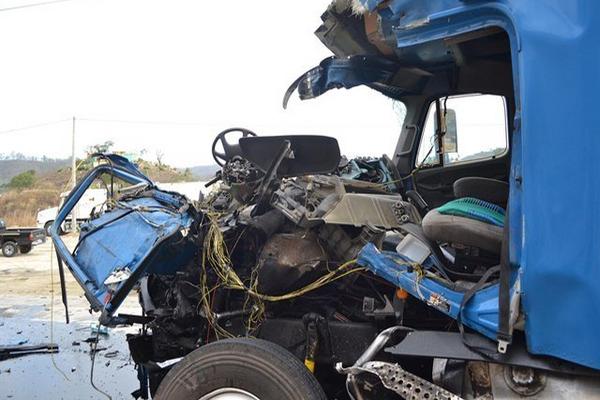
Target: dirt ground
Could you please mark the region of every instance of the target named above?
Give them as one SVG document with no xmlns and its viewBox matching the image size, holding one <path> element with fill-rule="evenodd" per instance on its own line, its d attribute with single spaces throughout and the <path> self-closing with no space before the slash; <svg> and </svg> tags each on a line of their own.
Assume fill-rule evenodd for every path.
<svg viewBox="0 0 600 400">
<path fill-rule="evenodd" d="M 65 313 L 61 298 L 56 258 L 51 261 L 51 245 L 49 241 L 35 248 L 28 254 L 20 254 L 12 258 L 6 258 L 0 255 L 0 346 L 23 344 L 32 345 L 52 342 L 58 344 L 59 352 L 53 355 L 45 354 L 28 355 L 18 358 L 0 361 L 0 399 L 107 399 L 108 397 L 95 390 L 90 383 L 91 360 L 90 345 L 85 340 L 96 335 L 91 332 L 91 324 L 97 321 L 98 314 L 90 314 L 89 307 L 82 290 L 66 270 L 70 324 L 65 324 Z M 99 349 L 94 364 L 94 382 L 97 387 L 108 394 L 112 399 L 131 399 L 130 393 L 138 388 L 137 373 L 129 357 L 125 336 L 129 332 L 137 332 L 135 327 L 109 329 L 108 335 L 100 335 Z M 118 311 L 129 313 L 141 313 L 135 297 L 131 295 Z M 76 237 L 64 236 L 65 243 L 72 248 L 76 242 Z"/>
</svg>

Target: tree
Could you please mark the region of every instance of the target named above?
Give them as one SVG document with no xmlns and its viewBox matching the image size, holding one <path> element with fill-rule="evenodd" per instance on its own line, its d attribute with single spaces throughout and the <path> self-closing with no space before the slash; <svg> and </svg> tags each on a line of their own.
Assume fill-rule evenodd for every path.
<svg viewBox="0 0 600 400">
<path fill-rule="evenodd" d="M 94 154 L 97 153 L 106 153 L 110 152 L 110 149 L 114 146 L 114 142 L 109 140 L 110 141 L 106 141 L 103 143 L 97 144 L 90 146 L 86 149 L 87 156 L 89 157 Z"/>
<path fill-rule="evenodd" d="M 161 150 L 157 150 L 156 153 L 156 158 L 159 169 L 161 169 L 162 171 L 163 163 L 162 161 L 164 156 L 164 152 Z"/>
<path fill-rule="evenodd" d="M 78 171 L 87 171 L 91 169 L 94 165 L 94 160 L 91 156 L 98 153 L 110 153 L 111 149 L 114 145 L 114 142 L 109 140 L 102 143 L 97 144 L 89 146 L 85 149 L 86 155 L 85 160 L 77 160 Z"/>
<path fill-rule="evenodd" d="M 34 184 L 35 180 L 35 174 L 36 174 L 34 170 L 29 170 L 13 177 L 7 186 L 14 189 L 24 189 L 30 187 Z"/>
</svg>

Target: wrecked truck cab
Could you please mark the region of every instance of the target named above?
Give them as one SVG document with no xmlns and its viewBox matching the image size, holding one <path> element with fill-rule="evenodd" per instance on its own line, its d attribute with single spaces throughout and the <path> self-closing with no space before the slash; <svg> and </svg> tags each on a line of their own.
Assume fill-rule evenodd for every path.
<svg viewBox="0 0 600 400">
<path fill-rule="evenodd" d="M 507 1 L 464 2 L 459 0 L 399 1 L 335 1 L 327 10 L 316 34 L 335 55 L 295 80 L 283 99 L 288 107 L 296 89 L 302 99 L 312 99 L 330 90 L 364 85 L 406 105 L 406 114 L 397 145 L 389 160 L 341 160 L 337 149 L 331 159 L 317 159 L 315 148 L 304 154 L 299 143 L 316 142 L 334 144 L 332 139 L 297 137 L 261 138 L 242 129 L 243 137 L 212 153 L 224 166 L 214 181 L 215 189 L 202 205 L 174 210 L 171 201 L 125 165 L 119 171 L 149 188 L 116 200 L 125 203 L 99 217 L 108 223 L 138 203 L 158 206 L 174 236 L 163 245 L 150 224 L 135 244 L 143 248 L 146 236 L 157 245 L 148 253 L 129 246 L 116 255 L 134 264 L 146 253 L 148 262 L 127 277 L 121 264 L 94 277 L 59 248 L 59 253 L 100 310 L 107 303 L 111 312 L 137 279 L 144 315 L 112 319 L 143 324 L 140 334 L 128 337 L 131 352 L 140 372 L 140 396 L 163 398 L 217 398 L 221 393 L 246 398 L 432 398 L 569 398 L 597 395 L 600 363 L 596 342 L 597 292 L 594 283 L 597 247 L 592 243 L 595 171 L 590 165 L 596 146 L 580 146 L 574 136 L 595 145 L 593 112 L 582 113 L 577 101 L 564 105 L 570 113 L 556 113 L 556 93 L 582 95 L 577 89 L 595 81 L 597 62 L 579 48 L 592 49 L 600 31 L 570 6 Z M 82 263 L 87 263 L 99 247 L 110 248 L 110 243 L 129 234 L 128 227 L 154 221 L 143 212 L 127 214 L 130 222 L 90 245 Z M 585 189 L 576 208 L 564 181 Z M 168 244 L 190 246 L 191 252 L 178 251 L 187 261 L 169 254 Z M 305 155 L 316 162 L 312 166 L 298 160 Z M 175 231 L 190 216 L 190 228 Z M 585 72 L 584 80 L 564 72 Z M 162 261 L 150 269 L 153 253 Z M 565 132 L 564 126 L 576 127 L 577 135 Z M 565 78 L 576 83 L 565 89 Z M 564 161 L 577 168 L 564 169 Z M 105 296 L 114 288 L 119 295 Z M 570 58 L 555 56 L 566 51 Z"/>
</svg>

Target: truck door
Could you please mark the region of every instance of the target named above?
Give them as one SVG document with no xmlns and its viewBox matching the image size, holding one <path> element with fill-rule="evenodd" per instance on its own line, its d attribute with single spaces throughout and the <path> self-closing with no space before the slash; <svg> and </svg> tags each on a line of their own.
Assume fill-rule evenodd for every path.
<svg viewBox="0 0 600 400">
<path fill-rule="evenodd" d="M 453 199 L 453 183 L 458 179 L 464 177 L 484 177 L 507 181 L 509 168 L 509 153 L 507 105 L 504 96 L 481 94 L 474 94 L 440 98 L 430 104 L 419 141 L 412 175 L 416 190 L 428 204 L 430 209 L 437 207 Z M 437 127 L 441 124 L 442 128 Z"/>
</svg>

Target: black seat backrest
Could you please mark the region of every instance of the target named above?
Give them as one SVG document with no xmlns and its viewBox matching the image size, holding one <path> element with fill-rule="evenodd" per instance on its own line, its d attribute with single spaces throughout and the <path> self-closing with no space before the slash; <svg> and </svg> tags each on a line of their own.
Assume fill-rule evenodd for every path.
<svg viewBox="0 0 600 400">
<path fill-rule="evenodd" d="M 486 201 L 497 205 L 506 209 L 509 193 L 509 187 L 508 183 L 498 180 L 480 177 L 463 177 L 454 182 L 453 189 L 455 198 L 471 197 Z"/>
</svg>

